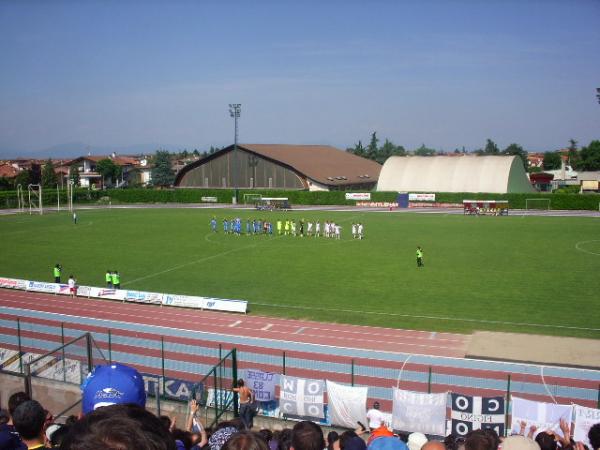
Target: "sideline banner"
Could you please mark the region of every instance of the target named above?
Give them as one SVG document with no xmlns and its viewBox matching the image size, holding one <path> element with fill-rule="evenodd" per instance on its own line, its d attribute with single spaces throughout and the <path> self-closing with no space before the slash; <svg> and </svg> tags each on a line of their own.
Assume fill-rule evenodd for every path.
<svg viewBox="0 0 600 450">
<path fill-rule="evenodd" d="M 26 290 L 27 288 L 27 280 L 16 279 L 0 277 L 0 287 L 4 288 Z"/>
<path fill-rule="evenodd" d="M 126 291 L 122 290 L 115 289 L 103 288 L 91 287 L 89 293 L 89 297 L 104 298 L 116 300 L 124 300 Z"/>
<path fill-rule="evenodd" d="M 472 430 L 483 429 L 494 429 L 500 436 L 504 436 L 505 424 L 505 400 L 503 396 L 495 397 L 485 397 L 471 396 L 453 393 L 451 395 L 452 402 L 451 409 L 451 433 L 457 436 L 464 436 Z"/>
<path fill-rule="evenodd" d="M 193 308 L 222 311 L 246 313 L 247 311 L 247 301 L 210 298 L 204 297 L 169 294 L 163 294 L 162 304 L 166 306 L 172 306 Z"/>
<path fill-rule="evenodd" d="M 393 405 L 392 424 L 394 429 L 409 432 L 418 432 L 442 436 L 446 436 L 446 413 L 447 393 L 428 394 L 397 389 L 393 389 Z"/>
<path fill-rule="evenodd" d="M 345 199 L 348 200 L 371 200 L 371 194 L 369 193 L 346 193 L 345 195 Z"/>
<path fill-rule="evenodd" d="M 125 300 L 130 302 L 152 304 L 162 304 L 163 297 L 163 293 L 157 293 L 140 291 L 136 291 L 127 290 L 125 293 Z"/>
<path fill-rule="evenodd" d="M 409 201 L 414 202 L 435 202 L 435 193 L 410 193 L 408 194 L 409 198 Z"/>
<path fill-rule="evenodd" d="M 35 292 L 54 293 L 58 293 L 60 289 L 60 285 L 56 283 L 52 283 L 35 281 L 27 281 L 26 290 Z"/>
</svg>

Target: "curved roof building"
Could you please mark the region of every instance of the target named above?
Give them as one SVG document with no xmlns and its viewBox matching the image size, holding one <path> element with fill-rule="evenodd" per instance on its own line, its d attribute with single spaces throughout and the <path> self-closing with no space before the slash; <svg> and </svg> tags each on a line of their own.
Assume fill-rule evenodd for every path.
<svg viewBox="0 0 600 450">
<path fill-rule="evenodd" d="M 323 190 L 374 189 L 382 166 L 377 163 L 330 146 L 314 145 L 254 144 L 238 144 L 237 152 L 233 152 L 233 145 L 184 167 L 176 176 L 175 187 L 225 188 L 237 187 L 241 188 L 294 189 Z"/>
<path fill-rule="evenodd" d="M 411 156 L 407 157 L 393 156 L 387 159 L 381 170 L 376 191 L 447 192 L 486 193 L 522 193 L 535 192 L 524 169 L 521 159 L 517 156 L 487 156 L 465 155 L 461 156 Z"/>
</svg>

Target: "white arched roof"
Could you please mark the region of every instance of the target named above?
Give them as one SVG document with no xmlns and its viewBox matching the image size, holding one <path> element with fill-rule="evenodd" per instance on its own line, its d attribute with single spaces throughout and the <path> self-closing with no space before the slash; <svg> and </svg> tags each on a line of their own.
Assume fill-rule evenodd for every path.
<svg viewBox="0 0 600 450">
<path fill-rule="evenodd" d="M 520 158 L 516 156 L 485 156 L 466 155 L 462 156 L 393 156 L 387 159 L 381 170 L 377 187 L 377 191 L 450 192 L 485 193 L 502 193 L 535 192 L 529 181 Z"/>
</svg>

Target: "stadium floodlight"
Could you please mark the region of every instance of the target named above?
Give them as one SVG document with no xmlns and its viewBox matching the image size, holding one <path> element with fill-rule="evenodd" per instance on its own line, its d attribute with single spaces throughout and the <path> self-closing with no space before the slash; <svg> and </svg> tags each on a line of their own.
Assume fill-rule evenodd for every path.
<svg viewBox="0 0 600 450">
<path fill-rule="evenodd" d="M 233 164 L 233 174 L 234 196 L 234 201 L 237 205 L 239 192 L 238 185 L 238 178 L 237 173 L 238 169 L 237 158 L 238 127 L 238 119 L 241 113 L 241 104 L 229 104 L 229 112 L 231 117 L 234 118 L 234 141 L 233 158 L 232 156 Z"/>
</svg>

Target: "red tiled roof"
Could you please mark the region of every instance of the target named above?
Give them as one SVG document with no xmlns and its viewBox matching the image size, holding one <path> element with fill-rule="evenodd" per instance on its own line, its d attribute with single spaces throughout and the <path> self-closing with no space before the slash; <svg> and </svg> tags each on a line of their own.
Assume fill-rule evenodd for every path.
<svg viewBox="0 0 600 450">
<path fill-rule="evenodd" d="M 20 171 L 12 166 L 13 165 L 7 164 L 4 164 L 0 165 L 0 177 L 12 178 L 16 177 L 19 172 Z"/>
</svg>

